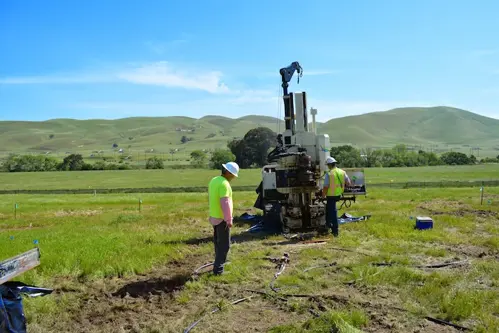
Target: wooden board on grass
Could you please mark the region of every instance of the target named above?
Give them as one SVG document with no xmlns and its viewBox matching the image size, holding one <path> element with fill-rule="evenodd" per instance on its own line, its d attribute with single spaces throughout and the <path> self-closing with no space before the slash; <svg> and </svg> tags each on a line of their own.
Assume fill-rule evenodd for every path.
<svg viewBox="0 0 499 333">
<path fill-rule="evenodd" d="M 27 271 L 32 269 L 40 264 L 40 252 L 38 248 L 33 249 L 23 253 L 16 256 L 0 262 L 0 285 L 22 274 Z"/>
</svg>

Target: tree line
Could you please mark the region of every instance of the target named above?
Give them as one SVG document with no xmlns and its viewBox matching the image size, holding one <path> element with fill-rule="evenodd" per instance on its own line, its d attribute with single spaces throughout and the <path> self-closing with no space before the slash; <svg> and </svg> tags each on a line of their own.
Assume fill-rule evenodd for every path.
<svg viewBox="0 0 499 333">
<path fill-rule="evenodd" d="M 499 155 L 495 158 L 486 158 L 479 161 L 474 155 L 469 155 L 459 152 L 448 152 L 438 155 L 436 153 L 419 150 L 418 151 L 410 150 L 406 145 L 400 144 L 388 149 L 374 149 L 370 148 L 360 149 L 354 147 L 350 145 L 333 146 L 330 151 L 330 155 L 334 157 L 342 167 L 348 168 L 357 167 L 410 167 L 427 166 L 450 165 L 471 165 L 479 163 L 499 163 Z M 228 143 L 228 147 L 235 157 L 235 161 L 239 164 L 241 168 L 261 167 L 268 163 L 267 158 L 268 151 L 276 146 L 277 142 L 277 134 L 267 128 L 260 127 L 250 130 L 242 139 L 235 139 Z"/>
<path fill-rule="evenodd" d="M 417 151 L 409 150 L 404 144 L 399 144 L 390 149 L 358 149 L 349 145 L 343 145 L 331 148 L 331 154 L 338 162 L 343 167 L 412 167 L 427 166 L 450 165 L 473 165 L 479 162 L 473 154 L 469 156 L 460 152 L 448 152 L 444 153 L 439 156 L 433 152 L 429 152 L 421 150 Z M 490 159 L 485 162 L 499 162 L 499 155 L 497 159 Z"/>
<path fill-rule="evenodd" d="M 55 171 L 79 171 L 102 170 L 127 170 L 132 168 L 128 164 L 122 163 L 108 163 L 101 161 L 92 164 L 84 161 L 81 154 L 72 154 L 65 157 L 62 162 L 53 157 L 42 155 L 22 155 L 10 154 L 1 167 L 2 171 L 9 172 L 32 172 Z"/>
<path fill-rule="evenodd" d="M 474 155 L 469 155 L 459 152 L 447 152 L 440 155 L 422 150 L 416 151 L 408 149 L 405 145 L 399 144 L 390 149 L 359 149 L 349 145 L 343 145 L 332 147 L 330 153 L 338 162 L 340 166 L 345 168 L 360 167 L 410 167 L 448 165 L 470 165 L 480 163 L 499 163 L 499 155 L 495 158 L 488 158 L 478 161 Z M 229 141 L 226 149 L 216 149 L 211 153 L 201 150 L 196 150 L 190 153 L 190 165 L 172 166 L 172 168 L 177 167 L 206 168 L 219 169 L 223 163 L 230 161 L 236 161 L 242 169 L 253 168 L 260 168 L 268 163 L 267 157 L 269 152 L 277 146 L 277 134 L 265 127 L 258 127 L 247 132 L 244 137 Z M 2 165 L 3 171 L 13 172 L 101 170 L 126 170 L 135 168 L 122 161 L 118 163 L 108 163 L 101 161 L 94 163 L 86 163 L 81 154 L 73 154 L 66 156 L 62 162 L 52 157 L 44 155 L 19 155 L 11 154 Z M 165 169 L 163 159 L 154 156 L 148 159 L 145 166 L 146 169 Z"/>
<path fill-rule="evenodd" d="M 73 154 L 66 156 L 61 162 L 55 158 L 44 155 L 22 155 L 10 154 L 2 164 L 0 170 L 4 172 L 33 172 L 56 171 L 82 171 L 105 170 L 129 170 L 138 168 L 130 165 L 121 161 L 117 163 L 107 163 L 104 161 L 98 161 L 94 163 L 89 163 L 85 162 L 81 154 Z M 172 166 L 172 168 L 183 168 L 187 167 L 202 168 L 212 168 L 219 169 L 222 163 L 235 160 L 235 156 L 227 149 L 215 149 L 210 158 L 206 152 L 199 150 L 191 152 L 191 165 L 185 166 Z M 164 169 L 165 167 L 163 159 L 156 156 L 148 158 L 145 165 L 145 169 Z"/>
</svg>

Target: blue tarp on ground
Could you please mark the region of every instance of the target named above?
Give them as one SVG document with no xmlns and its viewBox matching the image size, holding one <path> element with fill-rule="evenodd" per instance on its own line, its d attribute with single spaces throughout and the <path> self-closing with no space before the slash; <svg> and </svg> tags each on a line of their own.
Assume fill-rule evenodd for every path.
<svg viewBox="0 0 499 333">
<path fill-rule="evenodd" d="M 263 219 L 263 216 L 257 215 L 253 215 L 245 213 L 240 216 L 240 219 L 248 222 L 255 223 L 250 228 L 245 231 L 247 232 L 257 232 L 266 230 Z M 338 217 L 338 224 L 343 224 L 351 222 L 355 222 L 364 221 L 368 220 L 372 215 L 366 215 L 358 217 L 355 217 L 347 213 L 345 213 Z"/>
<path fill-rule="evenodd" d="M 338 217 L 338 224 L 344 224 L 349 222 L 353 222 L 364 221 L 370 218 L 372 216 L 370 215 L 366 215 L 358 217 L 354 217 L 351 215 L 347 213 L 344 213 L 342 216 Z"/>
<path fill-rule="evenodd" d="M 263 218 L 263 216 L 259 215 L 255 215 L 249 214 L 245 212 L 240 217 L 241 220 L 253 222 L 257 223 L 261 221 Z"/>
<path fill-rule="evenodd" d="M 52 293 L 51 289 L 40 288 L 26 285 L 20 282 L 6 282 L 0 286 L 0 333 L 27 333 L 27 328 L 21 294 L 25 294 L 31 297 L 43 296 Z"/>
</svg>

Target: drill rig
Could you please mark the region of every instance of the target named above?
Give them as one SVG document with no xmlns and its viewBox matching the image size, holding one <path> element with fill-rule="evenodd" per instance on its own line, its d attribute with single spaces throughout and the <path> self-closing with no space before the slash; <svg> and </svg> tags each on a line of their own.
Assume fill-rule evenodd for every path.
<svg viewBox="0 0 499 333">
<path fill-rule="evenodd" d="M 325 174 L 328 168 L 325 162 L 330 155 L 331 145 L 327 134 L 317 134 L 315 117 L 317 113 L 317 109 L 311 108 L 312 122 L 309 124 L 306 92 L 288 92 L 289 82 L 296 71 L 299 79 L 303 74 L 303 70 L 298 62 L 293 62 L 290 66 L 281 68 L 279 72 L 282 80 L 285 129 L 283 133 L 277 135 L 277 147 L 267 155 L 268 164 L 262 168 L 262 181 L 257 189 L 258 197 L 254 207 L 263 210 L 263 227 L 281 232 L 316 230 L 321 231 L 327 230 L 325 215 L 326 209 L 326 202 L 320 195 Z M 340 201 L 355 201 L 355 195 L 366 195 L 363 169 L 342 169 L 347 172 L 352 184 L 346 188 Z"/>
</svg>

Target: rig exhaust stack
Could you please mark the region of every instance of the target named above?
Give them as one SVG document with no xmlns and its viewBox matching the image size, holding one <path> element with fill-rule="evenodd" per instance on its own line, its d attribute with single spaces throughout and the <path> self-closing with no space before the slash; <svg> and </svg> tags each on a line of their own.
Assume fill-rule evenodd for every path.
<svg viewBox="0 0 499 333">
<path fill-rule="evenodd" d="M 268 164 L 262 168 L 262 181 L 257 189 L 258 197 L 255 207 L 264 210 L 264 227 L 280 232 L 315 230 L 327 229 L 325 217 L 325 201 L 321 198 L 320 193 L 327 168 L 325 164 L 326 158 L 330 156 L 331 143 L 327 134 L 317 134 L 315 117 L 317 113 L 316 109 L 311 108 L 312 123 L 309 124 L 307 108 L 307 92 L 288 92 L 288 83 L 296 71 L 302 77 L 304 71 L 298 62 L 293 62 L 290 66 L 280 69 L 283 91 L 285 131 L 277 136 L 277 147 L 268 156 Z M 364 169 L 345 169 L 353 185 L 345 190 L 342 200 L 355 201 L 355 195 L 366 195 Z"/>
</svg>

